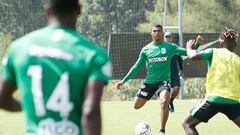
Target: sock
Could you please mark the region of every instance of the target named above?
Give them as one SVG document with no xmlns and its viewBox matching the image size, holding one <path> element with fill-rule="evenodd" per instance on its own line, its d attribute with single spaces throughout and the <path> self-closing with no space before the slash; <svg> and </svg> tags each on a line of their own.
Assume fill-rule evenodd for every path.
<svg viewBox="0 0 240 135">
<path fill-rule="evenodd" d="M 165 133 L 165 129 L 160 129 L 160 132 Z"/>
</svg>

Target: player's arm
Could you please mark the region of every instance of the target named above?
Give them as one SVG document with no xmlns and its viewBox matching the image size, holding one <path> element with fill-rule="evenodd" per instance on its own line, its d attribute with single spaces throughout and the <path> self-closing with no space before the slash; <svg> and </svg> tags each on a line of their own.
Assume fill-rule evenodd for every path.
<svg viewBox="0 0 240 135">
<path fill-rule="evenodd" d="M 198 51 L 197 50 L 201 44 L 202 45 L 204 42 L 204 40 L 202 36 L 198 35 L 196 39 L 197 40 L 189 40 L 186 45 L 187 50 L 187 54 L 190 59 L 195 60 L 200 60 L 202 59 L 200 54 L 196 52 Z"/>
<path fill-rule="evenodd" d="M 143 53 L 143 50 L 140 54 L 140 55 L 138 59 L 134 65 L 133 65 L 125 77 L 119 82 L 117 84 L 116 88 L 119 89 L 121 88 L 122 85 L 123 87 L 124 83 L 125 83 L 133 77 L 142 67 L 145 63 L 146 59 L 146 58 Z"/>
<path fill-rule="evenodd" d="M 16 79 L 14 70 L 13 65 L 13 60 L 10 49 L 8 49 L 8 51 L 7 55 L 3 58 L 2 65 L 3 69 L 2 73 L 2 77 L 0 81 L 0 108 L 2 108 L 8 111 L 13 111 L 13 112 L 17 111 L 21 111 L 21 106 L 19 101 L 13 97 L 13 94 L 14 92 L 17 88 L 16 83 Z"/>
<path fill-rule="evenodd" d="M 211 48 L 201 51 L 197 52 L 195 49 L 191 49 L 194 47 L 192 47 L 195 41 L 193 40 L 189 40 L 187 43 L 186 48 L 187 46 L 187 51 L 188 57 L 192 60 L 211 60 L 213 53 L 213 48 Z"/>
<path fill-rule="evenodd" d="M 84 100 L 82 108 L 82 119 L 81 123 L 83 130 L 83 134 L 86 135 L 100 135 L 101 133 L 101 120 L 100 105 L 101 97 L 104 85 L 104 84 L 102 81 L 98 80 L 89 80 L 86 85 L 85 92 Z"/>
<path fill-rule="evenodd" d="M 6 79 L 4 78 L 6 77 L 2 77 L 0 87 L 0 108 L 5 109 L 5 110 L 14 112 L 17 111 L 21 111 L 21 106 L 19 101 L 13 97 L 13 94 L 14 92 L 17 88 L 15 84 L 11 82 Z"/>
<path fill-rule="evenodd" d="M 100 135 L 101 133 L 101 118 L 100 105 L 103 88 L 105 84 L 107 84 L 110 79 L 112 75 L 112 65 L 110 61 L 105 54 L 104 56 L 97 56 L 90 65 L 90 69 L 91 68 L 88 80 L 86 83 L 84 94 L 84 99 L 82 109 L 81 125 L 82 125 L 84 135 Z"/>
<path fill-rule="evenodd" d="M 198 35 L 195 41 L 194 39 L 192 43 L 191 41 L 191 45 L 189 45 L 191 48 L 198 49 L 198 47 L 204 43 L 204 40 L 202 36 Z M 176 52 L 176 54 L 183 56 L 188 56 L 188 51 L 187 53 L 188 46 L 186 46 L 187 49 L 181 47 L 177 47 Z M 194 53 L 193 51 L 192 53 Z"/>
</svg>

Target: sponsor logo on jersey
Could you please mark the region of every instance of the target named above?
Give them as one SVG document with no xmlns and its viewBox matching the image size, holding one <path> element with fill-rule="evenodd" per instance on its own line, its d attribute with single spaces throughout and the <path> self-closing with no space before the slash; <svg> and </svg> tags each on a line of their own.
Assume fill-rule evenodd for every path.
<svg viewBox="0 0 240 135">
<path fill-rule="evenodd" d="M 42 120 L 39 122 L 38 129 L 38 135 L 79 135 L 79 130 L 77 125 L 73 122 L 68 120 L 57 121 L 53 120 L 55 119 L 49 118 L 48 119 Z"/>
<path fill-rule="evenodd" d="M 161 48 L 161 52 L 162 54 L 166 54 L 166 49 L 165 48 Z"/>
<path fill-rule="evenodd" d="M 157 57 L 155 58 L 149 58 L 148 61 L 151 62 L 163 62 L 167 61 L 167 57 Z"/>
<path fill-rule="evenodd" d="M 34 45 L 30 47 L 29 51 L 29 55 L 31 56 L 40 57 L 38 58 L 44 57 L 48 57 L 58 59 L 69 60 L 69 61 L 73 59 L 73 55 L 71 53 L 61 50 L 57 48 L 43 47 L 36 45 Z"/>
</svg>

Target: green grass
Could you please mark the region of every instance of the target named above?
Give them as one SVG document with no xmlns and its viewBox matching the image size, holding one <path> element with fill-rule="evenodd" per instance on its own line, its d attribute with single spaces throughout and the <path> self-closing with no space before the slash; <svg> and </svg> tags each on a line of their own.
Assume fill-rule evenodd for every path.
<svg viewBox="0 0 240 135">
<path fill-rule="evenodd" d="M 160 115 L 159 109 L 160 105 L 158 100 L 153 100 L 155 101 L 150 101 L 142 108 L 138 110 L 133 109 L 133 101 L 120 101 L 106 102 L 102 102 L 103 130 L 103 135 L 134 135 L 134 131 L 135 125 L 139 122 L 144 121 L 150 124 L 152 131 L 152 135 L 157 135 L 159 129 L 160 121 L 159 123 Z M 229 121 L 227 117 L 221 114 L 218 114 L 206 124 L 199 124 L 198 128 L 201 135 L 239 135 L 239 129 L 233 122 Z M 199 100 L 175 100 L 175 107 L 176 109 L 174 113 L 170 113 L 169 117 L 169 121 L 168 121 L 166 130 L 168 135 L 185 135 L 181 124 L 183 120 L 188 113 L 191 108 L 199 102 Z M 4 111 L 0 111 L 0 115 L 1 119 L 0 124 L 0 135 L 23 135 L 22 113 L 9 113 Z"/>
</svg>

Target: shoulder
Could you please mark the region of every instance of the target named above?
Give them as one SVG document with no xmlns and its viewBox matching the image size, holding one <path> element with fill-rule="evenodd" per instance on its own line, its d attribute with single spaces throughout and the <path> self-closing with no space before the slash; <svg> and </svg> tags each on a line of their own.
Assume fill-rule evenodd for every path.
<svg viewBox="0 0 240 135">
<path fill-rule="evenodd" d="M 162 44 L 168 46 L 170 48 L 177 48 L 180 47 L 176 44 L 164 41 L 162 41 Z"/>
<path fill-rule="evenodd" d="M 148 44 L 144 46 L 143 45 L 141 52 L 143 52 L 152 48 L 153 47 L 152 42 Z"/>
</svg>

